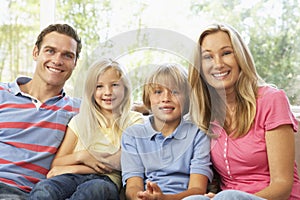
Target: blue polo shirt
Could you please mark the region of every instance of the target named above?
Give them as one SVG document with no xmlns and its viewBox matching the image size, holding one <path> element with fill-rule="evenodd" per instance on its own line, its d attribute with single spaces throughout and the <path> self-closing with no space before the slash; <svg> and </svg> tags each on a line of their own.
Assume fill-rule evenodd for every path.
<svg viewBox="0 0 300 200">
<path fill-rule="evenodd" d="M 42 103 L 27 94 L 21 92 L 18 84 L 24 84 L 31 80 L 29 77 L 19 77 L 15 82 L 9 83 L 0 83 L 0 172 L 0 182 L 2 182 L 19 188 L 25 191 L 29 192 L 35 183 L 46 177 L 53 158 L 63 138 L 68 122 L 74 115 L 78 113 L 80 103 L 79 99 L 69 98 L 63 91 L 57 96 L 53 97 Z"/>
<path fill-rule="evenodd" d="M 190 174 L 201 174 L 207 176 L 210 182 L 213 176 L 213 173 L 211 169 L 210 152 L 210 141 L 208 137 L 205 133 L 198 129 L 198 127 L 189 121 L 182 119 L 180 124 L 172 134 L 165 138 L 162 133 L 154 130 L 151 124 L 153 118 L 152 116 L 143 124 L 137 124 L 127 128 L 122 135 L 122 152 L 121 156 L 122 178 L 123 185 L 126 186 L 126 180 L 131 177 L 137 176 L 143 178 L 145 185 L 148 180 L 157 183 L 161 189 L 165 194 L 175 194 L 186 190 L 188 186 Z"/>
</svg>

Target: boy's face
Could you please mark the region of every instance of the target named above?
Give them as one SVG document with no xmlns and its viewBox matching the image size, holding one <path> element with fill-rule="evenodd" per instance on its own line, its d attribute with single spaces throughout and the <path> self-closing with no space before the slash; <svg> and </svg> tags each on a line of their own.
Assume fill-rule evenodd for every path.
<svg viewBox="0 0 300 200">
<path fill-rule="evenodd" d="M 156 84 L 157 85 L 154 85 L 153 89 L 149 94 L 150 103 L 151 107 L 151 110 L 153 114 L 155 123 L 160 123 L 160 126 L 164 124 L 169 125 L 174 124 L 172 125 L 177 126 L 180 122 L 182 114 L 184 108 L 185 100 L 184 91 L 180 91 L 180 89 L 179 88 L 175 88 L 173 84 L 168 86 Z"/>
</svg>

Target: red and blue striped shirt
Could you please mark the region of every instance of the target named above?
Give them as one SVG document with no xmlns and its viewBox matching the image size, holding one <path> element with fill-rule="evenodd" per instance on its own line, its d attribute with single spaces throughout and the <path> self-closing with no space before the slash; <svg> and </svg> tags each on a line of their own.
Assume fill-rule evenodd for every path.
<svg viewBox="0 0 300 200">
<path fill-rule="evenodd" d="M 60 95 L 54 97 L 41 104 L 36 104 L 39 101 L 28 95 L 22 93 L 17 83 L 24 84 L 32 79 L 25 77 L 19 77 L 15 82 L 9 83 L 0 83 L 0 172 L 0 182 L 2 182 L 19 188 L 25 191 L 29 192 L 34 185 L 41 179 L 45 178 L 55 154 L 63 138 L 68 123 L 71 118 L 78 113 L 80 103 L 79 99 L 69 97 L 62 91 Z"/>
</svg>

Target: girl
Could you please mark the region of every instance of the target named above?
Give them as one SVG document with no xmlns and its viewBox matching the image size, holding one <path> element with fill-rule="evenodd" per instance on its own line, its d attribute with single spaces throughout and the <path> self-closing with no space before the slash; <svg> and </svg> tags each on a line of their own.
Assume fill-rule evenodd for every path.
<svg viewBox="0 0 300 200">
<path fill-rule="evenodd" d="M 130 98 L 131 92 L 130 82 L 117 62 L 105 59 L 94 63 L 89 69 L 85 84 L 84 93 L 79 114 L 72 118 L 68 126 L 65 137 L 52 163 L 52 168 L 49 172 L 46 180 L 40 181 L 32 191 L 29 199 L 78 199 L 90 200 L 101 199 L 119 199 L 119 192 L 121 180 L 120 171 L 120 141 L 122 130 L 133 124 L 142 122 L 142 115 L 136 112 L 130 111 L 131 106 L 131 102 Z"/>
</svg>

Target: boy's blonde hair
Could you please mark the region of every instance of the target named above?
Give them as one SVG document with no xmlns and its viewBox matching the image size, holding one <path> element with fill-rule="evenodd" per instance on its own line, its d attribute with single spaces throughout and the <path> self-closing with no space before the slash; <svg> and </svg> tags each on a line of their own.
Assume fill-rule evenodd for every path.
<svg viewBox="0 0 300 200">
<path fill-rule="evenodd" d="M 188 112 L 189 106 L 189 101 L 187 97 L 188 97 L 190 93 L 190 89 L 187 76 L 187 70 L 186 70 L 180 65 L 176 63 L 167 63 L 159 65 L 158 65 L 146 79 L 144 84 L 143 91 L 143 102 L 146 107 L 151 111 L 150 95 L 153 91 L 155 87 L 159 85 L 167 88 L 172 89 L 170 90 L 176 89 L 181 92 L 183 91 L 184 93 L 184 97 L 186 98 L 184 107 L 182 115 L 186 114 Z"/>
</svg>

